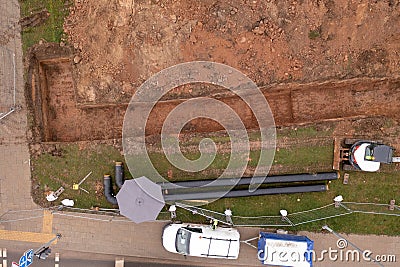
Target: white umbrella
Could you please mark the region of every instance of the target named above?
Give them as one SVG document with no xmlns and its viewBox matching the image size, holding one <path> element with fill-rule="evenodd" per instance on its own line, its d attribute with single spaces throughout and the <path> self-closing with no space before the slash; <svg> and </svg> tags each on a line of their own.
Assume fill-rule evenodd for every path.
<svg viewBox="0 0 400 267">
<path fill-rule="evenodd" d="M 148 221 L 154 221 L 164 206 L 165 202 L 162 193 L 161 186 L 142 176 L 142 177 L 130 180 L 126 180 L 116 196 L 120 213 L 126 217 L 137 223 Z"/>
</svg>

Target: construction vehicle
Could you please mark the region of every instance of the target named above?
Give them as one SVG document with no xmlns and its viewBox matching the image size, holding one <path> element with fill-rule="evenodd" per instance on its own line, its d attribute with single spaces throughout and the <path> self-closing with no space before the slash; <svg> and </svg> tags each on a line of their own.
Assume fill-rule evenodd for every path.
<svg viewBox="0 0 400 267">
<path fill-rule="evenodd" d="M 353 139 L 347 138 L 342 141 L 335 137 L 334 152 L 334 157 L 333 170 L 354 170 L 370 172 L 375 172 L 379 170 L 381 163 L 389 164 L 395 162 L 400 162 L 400 157 L 393 157 L 394 149 L 393 147 L 383 144 L 381 140 L 374 140 L 376 141 L 357 139 Z"/>
</svg>

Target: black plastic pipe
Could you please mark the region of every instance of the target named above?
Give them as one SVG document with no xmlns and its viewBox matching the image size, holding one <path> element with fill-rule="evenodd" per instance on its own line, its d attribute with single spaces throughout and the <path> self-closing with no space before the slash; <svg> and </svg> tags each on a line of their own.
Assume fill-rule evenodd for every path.
<svg viewBox="0 0 400 267">
<path fill-rule="evenodd" d="M 321 192 L 327 190 L 327 185 L 323 184 L 324 185 L 312 185 L 298 186 L 284 187 L 274 188 L 258 189 L 252 192 L 248 190 L 236 190 L 230 191 L 224 195 L 225 192 L 216 191 L 214 192 L 190 193 L 179 194 L 167 195 L 164 194 L 165 201 L 192 200 L 214 199 L 222 197 L 222 198 L 237 197 L 256 196 L 260 195 L 283 194 L 293 193 L 314 192 Z"/>
<path fill-rule="evenodd" d="M 109 202 L 114 205 L 118 205 L 117 199 L 116 198 L 113 192 L 112 182 L 111 179 L 110 175 L 104 175 L 104 194 L 108 202 Z"/>
<path fill-rule="evenodd" d="M 115 165 L 115 178 L 116 184 L 120 189 L 124 183 L 124 172 L 122 162 L 116 162 Z"/>
<path fill-rule="evenodd" d="M 204 187 L 214 187 L 231 186 L 235 186 L 255 184 L 261 184 L 284 183 L 303 182 L 320 181 L 331 180 L 335 180 L 339 178 L 339 173 L 335 172 L 323 172 L 325 173 L 305 174 L 294 174 L 284 175 L 257 177 L 230 178 L 222 178 L 214 180 L 200 180 L 184 181 L 164 184 L 160 184 L 163 189 L 173 190 L 174 189 L 178 189 L 181 187 L 187 188 Z"/>
</svg>

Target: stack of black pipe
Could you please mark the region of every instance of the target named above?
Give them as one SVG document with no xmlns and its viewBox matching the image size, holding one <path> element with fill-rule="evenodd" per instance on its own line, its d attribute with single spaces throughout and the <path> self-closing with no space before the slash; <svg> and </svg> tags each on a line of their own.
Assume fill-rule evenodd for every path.
<svg viewBox="0 0 400 267">
<path fill-rule="evenodd" d="M 104 177 L 103 184 L 104 182 L 104 194 L 106 198 L 110 203 L 114 205 L 118 205 L 118 203 L 114 193 L 111 176 L 109 174 L 105 174 Z M 123 166 L 122 162 L 116 162 L 115 165 L 115 181 L 118 188 L 121 188 L 124 182 L 124 173 Z"/>
<path fill-rule="evenodd" d="M 327 181 L 339 179 L 339 173 L 335 172 L 324 172 L 326 173 L 304 174 L 295 174 L 274 176 L 233 178 L 222 178 L 215 180 L 202 180 L 175 182 L 175 183 L 160 184 L 163 190 L 164 197 L 165 201 L 192 200 L 213 199 L 222 197 L 239 197 L 278 194 L 299 193 L 310 192 L 320 192 L 328 190 Z M 260 185 L 255 188 L 254 185 Z"/>
</svg>

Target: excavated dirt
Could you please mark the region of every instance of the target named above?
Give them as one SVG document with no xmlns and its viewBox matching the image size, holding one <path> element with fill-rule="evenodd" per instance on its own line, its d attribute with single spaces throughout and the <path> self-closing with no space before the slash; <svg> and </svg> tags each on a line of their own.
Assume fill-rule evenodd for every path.
<svg viewBox="0 0 400 267">
<path fill-rule="evenodd" d="M 34 48 L 30 51 L 27 95 L 35 115 L 34 132 L 35 141 L 78 141 L 120 138 L 124 113 L 131 96 L 146 79 L 160 70 L 178 63 L 196 60 L 206 60 L 224 63 L 236 68 L 247 75 L 260 86 L 270 105 L 277 125 L 287 125 L 309 123 L 333 119 L 384 116 L 399 120 L 400 98 L 400 80 L 398 71 L 400 67 L 400 5 L 398 1 L 370 1 L 366 4 L 355 1 L 188 1 L 76 0 L 64 25 L 71 47 L 46 44 Z M 199 96 L 212 96 L 230 105 L 239 115 L 247 128 L 252 129 L 258 126 L 253 114 L 239 98 L 218 87 L 200 84 L 174 88 L 155 108 L 148 121 L 147 134 L 159 134 L 164 119 L 173 108 L 187 99 Z M 186 127 L 185 131 L 205 132 L 222 130 L 221 125 L 205 120 L 192 120 Z M 219 110 L 209 110 L 210 114 Z"/>
<path fill-rule="evenodd" d="M 145 80 L 158 71 L 178 63 L 195 60 L 208 60 L 227 64 L 238 69 L 247 75 L 260 86 L 284 82 L 308 82 L 335 79 L 347 79 L 357 77 L 388 77 L 398 74 L 400 58 L 400 6 L 398 1 L 369 1 L 365 3 L 345 0 L 331 1 L 280 1 L 210 1 L 167 1 L 159 0 L 143 1 L 121 0 L 81 0 L 76 2 L 65 24 L 65 30 L 69 36 L 69 41 L 76 49 L 82 61 L 73 68 L 77 74 L 77 101 L 84 103 L 103 103 L 128 102 L 132 94 Z"/>
<path fill-rule="evenodd" d="M 47 46 L 38 46 L 30 52 L 33 58 L 28 77 L 31 86 L 29 98 L 36 120 L 36 136 L 41 136 L 39 141 L 54 142 L 66 142 L 92 140 L 117 139 L 121 138 L 123 121 L 127 104 L 121 103 L 100 105 L 96 104 L 89 105 L 77 103 L 72 62 L 67 56 L 69 50 L 55 45 L 48 44 Z M 342 118 L 385 116 L 395 118 L 399 118 L 398 114 L 400 99 L 400 78 L 384 78 L 380 79 L 364 78 L 331 82 L 299 84 L 295 83 L 275 85 L 263 88 L 263 92 L 270 105 L 277 126 L 310 123 Z M 153 109 L 148 120 L 146 130 L 147 135 L 159 134 L 167 116 L 174 108 L 185 101 L 185 99 L 161 100 Z M 247 129 L 257 129 L 258 124 L 251 110 L 238 96 L 224 95 L 218 99 L 229 105 L 239 116 Z M 195 119 L 186 124 L 183 131 L 187 133 L 192 132 L 213 132 L 223 130 L 221 124 L 205 119 Z M 220 112 L 216 107 L 207 107 L 206 111 L 210 114 Z M 46 51 L 52 51 L 53 58 L 47 57 Z M 198 105 L 192 108 L 203 108 Z M 256 107 L 257 110 L 264 107 Z"/>
</svg>

